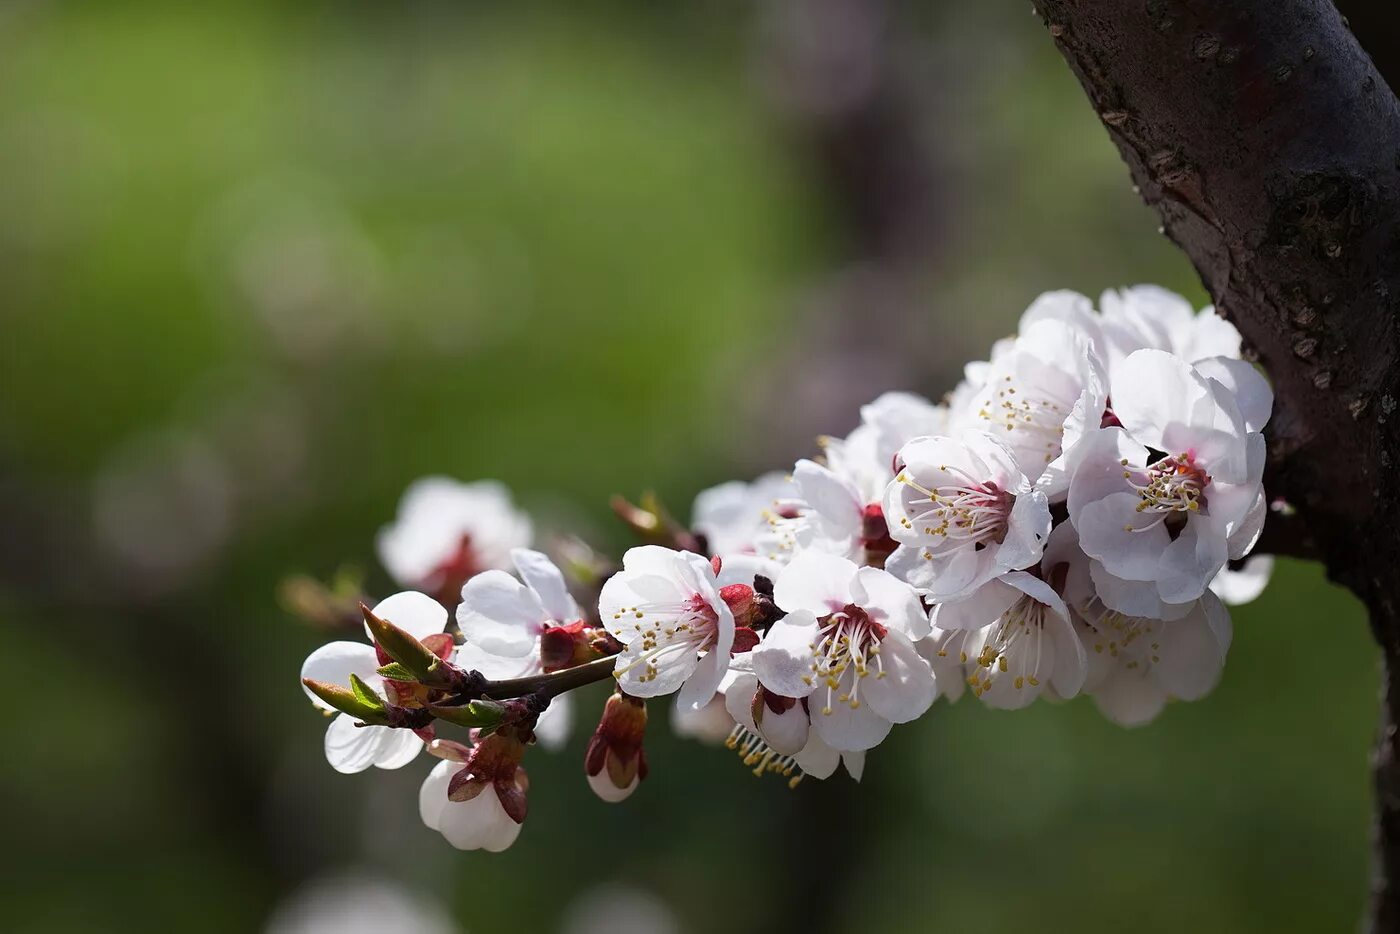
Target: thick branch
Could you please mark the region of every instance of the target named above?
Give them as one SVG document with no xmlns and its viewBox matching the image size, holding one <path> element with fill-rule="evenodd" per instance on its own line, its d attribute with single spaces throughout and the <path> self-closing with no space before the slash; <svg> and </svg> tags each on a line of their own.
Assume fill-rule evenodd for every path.
<svg viewBox="0 0 1400 934">
<path fill-rule="evenodd" d="M 1222 313 L 1234 321 L 1275 382 L 1279 402 L 1269 433 L 1273 466 L 1270 495 L 1282 495 L 1298 507 L 1334 577 L 1366 595 L 1377 582 L 1367 569 L 1365 531 L 1389 535 L 1394 496 L 1385 495 L 1398 454 L 1395 424 L 1397 339 L 1394 313 L 1400 297 L 1400 106 L 1328 0 L 1153 0 L 1131 5 L 1109 0 L 1039 0 L 1038 8 L 1126 161 L 1145 200 L 1160 212 L 1166 232 L 1187 252 Z"/>
<path fill-rule="evenodd" d="M 1035 0 L 1038 10 L 1126 161 L 1144 199 L 1160 213 L 1165 232 L 1186 251 L 1222 313 L 1235 322 L 1273 381 L 1278 402 L 1270 428 L 1269 494 L 1290 500 L 1307 532 L 1281 538 L 1314 547 L 1334 579 L 1350 587 L 1366 602 L 1387 670 L 1386 715 L 1377 752 L 1377 873 L 1372 921 L 1375 931 L 1400 930 L 1400 761 L 1394 732 L 1400 713 L 1400 627 L 1400 496 L 1397 485 L 1400 457 L 1397 308 L 1400 298 L 1400 105 L 1329 0 Z"/>
</svg>

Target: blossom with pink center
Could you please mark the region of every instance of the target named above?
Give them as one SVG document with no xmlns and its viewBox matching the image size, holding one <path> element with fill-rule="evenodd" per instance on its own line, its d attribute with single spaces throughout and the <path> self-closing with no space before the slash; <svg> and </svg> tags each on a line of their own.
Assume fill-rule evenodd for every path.
<svg viewBox="0 0 1400 934">
<path fill-rule="evenodd" d="M 529 547 L 533 528 L 529 517 L 514 507 L 508 489 L 493 480 L 465 484 L 445 477 L 427 477 L 414 482 L 402 496 L 396 519 L 381 529 L 376 540 L 380 561 L 398 583 L 453 601 L 464 582 L 477 573 L 491 568 L 510 569 L 512 549 Z"/>
<path fill-rule="evenodd" d="M 1030 573 L 1016 570 L 984 584 L 969 596 L 957 601 L 937 604 L 930 615 L 936 633 L 943 634 L 936 645 L 939 659 L 954 659 L 966 668 L 967 683 L 976 697 L 989 706 L 1008 710 L 1027 706 L 1043 694 L 1058 698 L 1073 697 L 1082 689 L 1088 664 L 1063 601 L 1049 584 Z"/>
<path fill-rule="evenodd" d="M 711 561 L 697 554 L 653 546 L 632 547 L 624 556 L 622 569 L 605 582 L 599 598 L 599 612 L 604 628 L 624 645 L 614 672 L 619 687 L 634 697 L 654 697 L 680 690 L 679 704 L 696 709 L 709 702 L 723 678 L 735 639 L 735 616 L 721 596 L 717 574 Z"/>
<path fill-rule="evenodd" d="M 1088 338 L 1068 324 L 1053 320 L 1031 322 L 989 365 L 984 384 L 953 416 L 958 425 L 990 432 L 1010 450 L 1021 472 L 1034 480 L 1036 488 L 1051 498 L 1064 497 L 1075 462 L 1078 446 L 1087 433 L 1099 427 L 1107 401 L 1107 381 L 1104 369 Z"/>
<path fill-rule="evenodd" d="M 775 581 L 774 600 L 788 615 L 772 625 L 752 655 L 753 670 L 764 688 L 783 698 L 806 698 L 813 731 L 829 746 L 840 751 L 867 750 L 883 740 L 893 724 L 910 721 L 928 709 L 936 694 L 932 671 L 912 644 L 930 631 L 927 617 L 914 589 L 885 571 L 857 565 L 838 556 L 808 550 L 793 560 Z"/>
<path fill-rule="evenodd" d="M 582 612 L 569 591 L 563 573 L 542 553 L 522 548 L 511 550 L 511 558 L 520 579 L 502 570 L 486 570 L 464 583 L 456 613 L 459 627 L 467 643 L 494 654 L 506 656 L 522 656 L 538 652 L 539 638 L 546 629 L 575 622 L 582 617 Z"/>
<path fill-rule="evenodd" d="M 1192 701 L 1205 696 L 1217 684 L 1233 634 L 1229 615 L 1219 598 L 1209 591 L 1184 606 L 1170 619 L 1124 614 L 1106 605 L 1092 576 L 1093 561 L 1079 549 L 1073 526 L 1062 524 L 1052 536 L 1042 565 L 1063 595 L 1089 664 L 1084 689 L 1107 718 L 1125 726 L 1137 726 L 1156 718 L 1169 699 Z"/>
<path fill-rule="evenodd" d="M 1037 561 L 1052 524 L 1046 495 L 1033 487 L 1010 450 L 996 438 L 983 432 L 966 430 L 953 437 L 921 438 L 906 445 L 898 455 L 904 465 L 886 492 L 884 508 L 889 533 L 899 545 L 884 564 L 887 569 L 935 602 L 960 599 L 1008 571 L 1029 567 Z"/>
<path fill-rule="evenodd" d="M 756 542 L 766 531 L 768 524 L 766 515 L 780 503 L 791 499 L 798 494 L 791 477 L 779 472 L 764 474 L 752 482 L 732 481 L 704 490 L 696 497 L 692 510 L 691 528 L 704 538 L 709 554 L 727 558 L 732 554 L 759 554 Z"/>
<path fill-rule="evenodd" d="M 1083 551 L 1103 567 L 1095 581 L 1106 604 L 1120 612 L 1160 618 L 1175 612 L 1161 605 L 1184 605 L 1198 599 L 1230 558 L 1245 555 L 1261 529 L 1266 508 L 1261 483 L 1265 451 L 1261 429 L 1272 405 L 1272 392 L 1257 371 L 1244 362 L 1213 358 L 1195 367 L 1163 351 L 1143 350 L 1132 354 L 1112 386 L 1113 410 L 1122 427 L 1100 428 L 1089 441 L 1070 487 L 1068 509 Z"/>
</svg>

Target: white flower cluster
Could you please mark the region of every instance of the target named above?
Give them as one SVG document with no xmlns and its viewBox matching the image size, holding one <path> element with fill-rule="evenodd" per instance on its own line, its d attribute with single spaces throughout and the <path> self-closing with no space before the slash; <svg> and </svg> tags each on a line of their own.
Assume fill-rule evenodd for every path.
<svg viewBox="0 0 1400 934">
<path fill-rule="evenodd" d="M 455 616 L 463 645 L 442 636 L 448 617 L 440 602 L 412 592 L 391 597 L 375 609 L 468 668 L 497 679 L 548 671 L 544 642 L 563 633 L 598 632 L 615 654 L 616 693 L 590 746 L 585 768 L 594 789 L 608 801 L 627 797 L 647 772 L 641 741 L 646 699 L 676 693 L 677 728 L 698 735 L 724 735 L 756 771 L 825 778 L 840 764 L 858 778 L 867 752 L 942 696 L 955 701 L 967 690 L 987 706 L 1012 709 L 1087 693 L 1108 718 L 1128 726 L 1152 720 L 1169 699 L 1199 700 L 1217 683 L 1233 633 L 1225 604 L 1257 597 L 1272 568 L 1267 557 L 1246 561 L 1266 518 L 1263 430 L 1273 393 L 1259 371 L 1240 358 L 1240 336 L 1226 321 L 1163 289 L 1143 286 L 1104 294 L 1098 304 L 1069 291 L 1043 295 L 1023 314 L 1017 335 L 998 342 L 941 404 L 906 393 L 887 393 L 861 409 L 860 425 L 843 439 L 823 438 L 821 457 L 799 460 L 790 473 L 716 486 L 697 497 L 687 545 L 633 547 L 598 592 L 596 616 L 583 613 L 550 559 L 527 549 L 531 526 L 498 487 L 426 480 L 407 497 L 398 523 L 380 536 L 383 560 L 403 584 L 436 593 L 461 588 Z M 327 755 L 341 771 L 404 765 L 426 740 L 444 760 L 424 787 L 423 818 L 457 846 L 498 849 L 514 840 L 524 810 L 513 772 L 488 763 L 463 769 L 448 803 L 451 761 L 469 761 L 466 747 L 387 727 L 354 727 L 343 713 L 327 732 Z M 343 682 L 351 670 L 392 698 L 398 687 L 376 675 L 374 647 L 336 642 L 310 657 L 304 676 Z M 537 728 L 542 739 L 560 741 L 562 718 L 556 698 Z"/>
</svg>

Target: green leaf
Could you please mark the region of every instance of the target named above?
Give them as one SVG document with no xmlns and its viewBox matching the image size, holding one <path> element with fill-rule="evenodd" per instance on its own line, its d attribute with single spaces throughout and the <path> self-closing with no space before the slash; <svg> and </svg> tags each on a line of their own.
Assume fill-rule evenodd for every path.
<svg viewBox="0 0 1400 934">
<path fill-rule="evenodd" d="M 347 689 L 339 685 L 303 678 L 303 684 L 314 694 L 328 706 L 370 724 L 385 725 L 387 721 L 385 707 L 382 701 L 352 675 L 352 684 L 358 681 L 358 687 Z M 361 691 L 369 695 L 369 700 L 362 696 Z"/>
<path fill-rule="evenodd" d="M 400 663 L 396 662 L 392 662 L 377 669 L 377 672 L 383 677 L 387 679 L 397 681 L 414 682 L 418 680 L 416 674 Z"/>
<path fill-rule="evenodd" d="M 350 676 L 351 686 L 354 696 L 362 703 L 379 711 L 383 711 L 385 706 L 382 698 L 367 685 L 356 675 L 352 673 Z"/>
</svg>

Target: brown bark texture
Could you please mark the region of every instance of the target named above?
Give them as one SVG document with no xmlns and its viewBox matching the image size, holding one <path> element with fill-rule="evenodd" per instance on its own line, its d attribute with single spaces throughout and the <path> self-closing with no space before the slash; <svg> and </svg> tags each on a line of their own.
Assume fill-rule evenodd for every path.
<svg viewBox="0 0 1400 934">
<path fill-rule="evenodd" d="M 1373 931 L 1400 931 L 1400 756 L 1395 729 L 1400 720 L 1400 457 L 1400 365 L 1396 314 L 1400 285 L 1400 104 L 1331 0 L 1036 0 L 1036 8 L 1126 162 L 1142 198 L 1159 212 L 1165 233 L 1186 252 L 1221 313 L 1235 323 L 1276 388 L 1265 489 L 1297 510 L 1290 518 L 1272 514 L 1263 544 L 1276 553 L 1320 559 L 1333 580 L 1351 589 L 1367 607 L 1386 671 L 1381 727 L 1374 763 L 1376 793 L 1375 868 L 1370 924 Z"/>
</svg>

